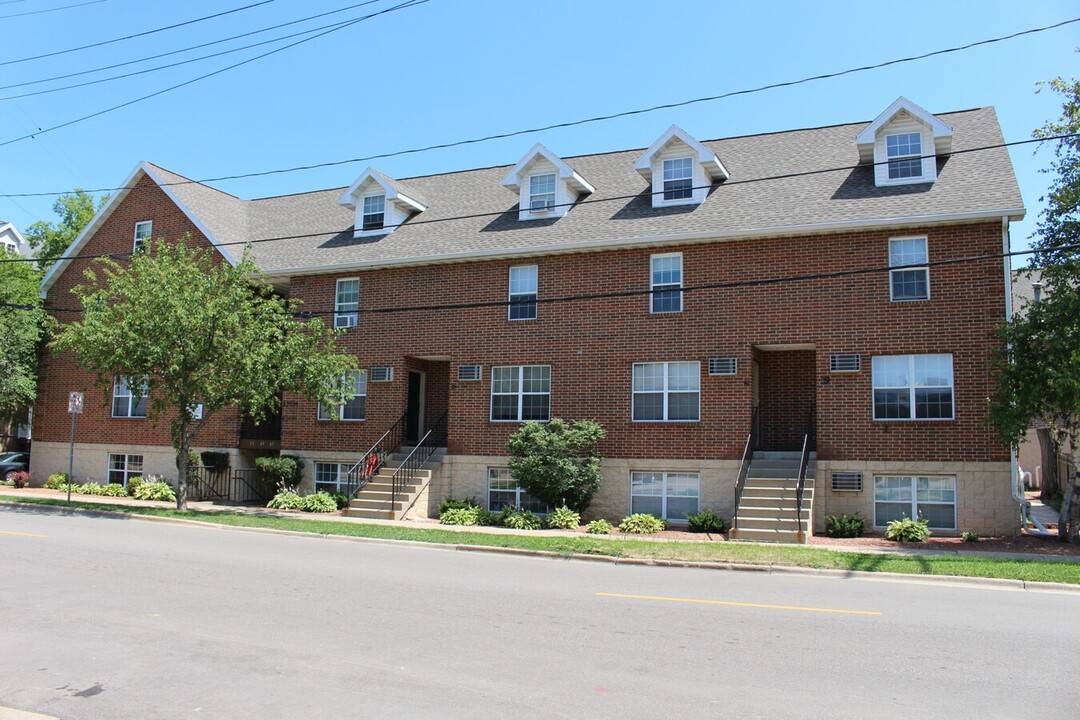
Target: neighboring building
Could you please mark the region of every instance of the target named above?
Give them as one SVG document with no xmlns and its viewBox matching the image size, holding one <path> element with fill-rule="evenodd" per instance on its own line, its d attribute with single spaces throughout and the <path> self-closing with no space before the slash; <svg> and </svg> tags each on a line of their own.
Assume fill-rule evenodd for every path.
<svg viewBox="0 0 1080 720">
<path fill-rule="evenodd" d="M 732 519 L 748 435 L 758 451 L 798 452 L 806 440 L 817 453 L 806 503 L 820 532 L 825 515 L 859 511 L 874 527 L 905 514 L 922 513 L 938 532 L 1016 533 L 1009 452 L 985 425 L 993 326 L 1006 315 L 1009 263 L 994 259 L 935 265 L 954 258 L 993 257 L 1008 247 L 1008 225 L 1025 211 L 993 108 L 932 115 L 902 97 L 874 121 L 702 142 L 673 125 L 646 149 L 562 158 L 538 143 L 514 165 L 397 180 L 369 167 L 347 188 L 245 201 L 150 164 L 138 166 L 71 248 L 81 254 L 130 252 L 145 237 L 173 239 L 186 232 L 233 263 L 241 249 L 228 243 L 250 241 L 254 259 L 278 289 L 345 330 L 341 343 L 364 367 L 351 402 L 333 409 L 286 394 L 279 434 L 257 439 L 235 411 L 215 417 L 200 437 L 205 447 L 232 452 L 234 467 L 251 467 L 253 453 L 270 450 L 304 457 L 307 487 L 336 487 L 372 444 L 399 421 L 414 438 L 445 416 L 446 454 L 409 512 L 424 516 L 445 496 L 486 498 L 492 505 L 529 503 L 507 472 L 506 441 L 524 420 L 592 418 L 604 425 L 604 480 L 589 513 L 616 519 L 636 510 L 677 520 L 706 507 Z M 76 476 L 118 480 L 135 473 L 175 473 L 165 423 L 149 427 L 134 383 L 119 378 L 111 393 L 90 394 L 77 434 Z M 39 478 L 67 465 L 67 392 L 91 385 L 69 356 L 45 357 L 35 424 L 34 473 Z M 86 261 L 57 262 L 42 284 L 51 305 L 67 303 Z M 782 536 L 783 521 L 740 523 Z M 769 460 L 759 455 L 748 474 L 766 476 Z M 738 517 L 751 518 L 746 494 Z"/>
<path fill-rule="evenodd" d="M 32 257 L 31 249 L 25 239 L 17 228 L 11 223 L 0 220 L 0 249 L 10 252 L 19 254 L 27 258 Z"/>
<path fill-rule="evenodd" d="M 28 408 L 20 408 L 13 413 L 0 413 L 0 451 L 25 451 L 30 449 L 30 417 L 33 411 Z M 33 256 L 31 249 L 18 229 L 14 224 L 0 220 L 0 250 L 21 255 L 28 258 Z"/>
</svg>

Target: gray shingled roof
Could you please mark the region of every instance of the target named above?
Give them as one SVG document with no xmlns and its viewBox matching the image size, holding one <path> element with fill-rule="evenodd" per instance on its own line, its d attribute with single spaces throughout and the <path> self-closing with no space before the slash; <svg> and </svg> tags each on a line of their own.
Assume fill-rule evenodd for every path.
<svg viewBox="0 0 1080 720">
<path fill-rule="evenodd" d="M 246 201 L 199 184 L 175 185 L 172 190 L 222 242 L 320 233 L 314 237 L 254 243 L 253 257 L 267 274 L 281 274 L 300 268 L 428 262 L 435 256 L 464 257 L 489 253 L 507 255 L 552 252 L 562 247 L 637 241 L 698 233 L 728 237 L 774 232 L 797 232 L 800 226 L 881 221 L 882 225 L 906 218 L 1022 209 L 1023 204 L 1007 149 L 965 153 L 961 151 L 1003 142 L 994 109 L 985 108 L 939 115 L 954 128 L 953 155 L 939 162 L 939 176 L 935 183 L 876 188 L 871 166 L 757 182 L 753 180 L 815 170 L 855 166 L 859 159 L 855 138 L 868 122 L 703 142 L 716 153 L 732 175 L 728 181 L 714 186 L 703 205 L 652 209 L 648 183 L 632 168 L 643 149 L 563 158 L 597 190 L 559 219 L 518 221 L 517 196 L 500 184 L 510 165 L 406 179 L 400 183 L 425 199 L 428 208 L 390 234 L 375 238 L 352 238 L 353 212 L 337 203 L 343 188 Z M 162 176 L 180 177 L 162 169 Z"/>
</svg>

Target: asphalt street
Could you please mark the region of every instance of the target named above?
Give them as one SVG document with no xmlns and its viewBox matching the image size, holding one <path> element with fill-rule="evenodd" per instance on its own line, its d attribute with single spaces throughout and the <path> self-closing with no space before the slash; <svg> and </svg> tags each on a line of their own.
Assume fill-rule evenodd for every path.
<svg viewBox="0 0 1080 720">
<path fill-rule="evenodd" d="M 457 551 L 432 547 L 291 536 L 0 506 L 0 706 L 66 719 L 133 718 L 853 718 L 880 716 L 983 718 L 1075 718 L 1080 692 L 1072 664 L 1053 660 L 1060 648 L 1080 648 L 1080 595 L 974 585 L 634 566 Z"/>
</svg>

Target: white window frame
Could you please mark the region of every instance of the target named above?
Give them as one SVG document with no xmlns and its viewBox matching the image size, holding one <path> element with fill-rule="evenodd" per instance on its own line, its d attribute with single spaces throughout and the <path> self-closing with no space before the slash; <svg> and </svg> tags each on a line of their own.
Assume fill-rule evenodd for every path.
<svg viewBox="0 0 1080 720">
<path fill-rule="evenodd" d="M 916 421 L 923 422 L 950 421 L 955 419 L 956 409 L 955 374 L 952 354 L 943 353 L 941 354 L 885 355 L 872 357 L 872 391 L 871 402 L 873 420 L 881 422 L 907 422 Z M 917 417 L 917 398 L 920 390 L 942 390 L 946 388 L 950 391 L 950 406 L 951 412 L 948 417 Z M 916 384 L 916 361 L 921 358 L 947 358 L 949 365 L 948 385 Z M 877 416 L 876 394 L 878 390 L 887 391 L 908 390 L 908 417 L 891 418 Z M 906 383 L 902 385 L 889 385 L 879 384 L 879 375 L 885 372 L 884 368 L 879 369 L 879 362 L 904 357 L 908 363 Z"/>
<path fill-rule="evenodd" d="M 360 281 L 358 277 L 337 279 L 335 287 L 335 301 L 334 328 L 343 328 L 356 327 L 358 323 L 358 315 L 360 295 Z M 343 287 L 344 283 L 355 283 L 356 291 L 356 302 L 342 302 Z"/>
<path fill-rule="evenodd" d="M 492 512 L 499 512 L 505 507 L 511 507 L 528 510 L 538 515 L 546 515 L 551 509 L 540 500 L 532 496 L 518 485 L 509 468 L 503 467 L 488 467 L 487 496 L 487 509 Z M 509 505 L 494 506 L 492 500 L 492 493 L 497 493 L 505 495 L 513 494 L 513 502 Z M 493 483 L 513 484 L 513 487 L 492 487 Z"/>
<path fill-rule="evenodd" d="M 652 471 L 636 470 L 630 472 L 630 504 L 629 508 L 631 513 L 645 512 L 644 508 L 635 507 L 635 498 L 660 498 L 661 504 L 661 514 L 657 517 L 674 524 L 686 524 L 689 520 L 685 517 L 669 517 L 669 501 L 673 498 L 686 498 L 693 497 L 696 501 L 694 509 L 686 515 L 700 512 L 701 489 L 700 484 L 700 473 L 695 471 Z M 692 481 L 696 484 L 696 495 L 675 495 L 671 494 L 671 485 L 677 481 Z M 658 479 L 661 484 L 661 494 L 651 494 L 635 493 L 635 483 L 645 482 L 646 478 L 654 482 Z"/>
<path fill-rule="evenodd" d="M 508 297 L 509 303 L 507 316 L 509 321 L 524 321 L 537 319 L 538 277 L 538 265 L 522 265 L 509 267 Z M 528 283 L 531 279 L 531 284 L 522 289 L 522 282 Z M 519 317 L 515 317 L 515 310 L 518 310 Z M 531 270 L 531 278 L 527 276 Z M 517 287 L 514 286 L 517 280 Z"/>
<path fill-rule="evenodd" d="M 351 466 L 346 463 L 341 463 L 330 461 L 315 461 L 313 488 L 315 492 L 322 490 L 334 493 L 340 493 L 345 491 L 347 487 L 348 477 L 348 472 Z M 320 479 L 320 475 L 329 468 L 333 468 L 334 481 Z"/>
<path fill-rule="evenodd" d="M 893 505 L 909 503 L 909 509 L 903 515 L 916 520 L 921 514 L 921 508 L 925 506 L 952 507 L 952 525 L 948 526 L 928 525 L 933 530 L 956 532 L 958 528 L 957 519 L 957 489 L 955 476 L 919 475 L 912 476 L 896 475 L 874 475 L 874 527 L 879 529 L 887 526 L 887 520 L 883 519 L 879 521 L 879 504 Z M 951 482 L 951 487 L 944 490 L 952 493 L 952 502 L 935 499 L 919 499 L 919 480 Z M 908 498 L 891 499 L 887 497 L 880 498 L 880 491 L 894 489 L 905 490 L 906 486 Z M 899 481 L 894 488 L 888 488 L 889 481 Z M 927 492 L 933 492 L 928 487 Z"/>
<path fill-rule="evenodd" d="M 545 214 L 553 211 L 557 201 L 557 190 L 558 186 L 556 173 L 541 173 L 529 177 L 529 200 L 528 211 L 533 214 Z M 542 187 L 538 187 L 542 183 Z"/>
<path fill-rule="evenodd" d="M 351 379 L 352 385 L 351 394 L 346 394 L 343 398 L 344 402 L 331 408 L 327 408 L 320 402 L 317 409 L 317 419 L 323 421 L 363 422 L 366 418 L 367 376 L 365 370 L 355 370 L 346 372 L 343 378 L 347 384 Z M 364 399 L 359 408 L 359 417 L 350 417 L 349 402 L 355 402 L 359 397 Z M 355 413 L 356 407 L 354 406 L 351 411 Z"/>
<path fill-rule="evenodd" d="M 126 487 L 130 478 L 143 475 L 143 466 L 144 460 L 143 455 L 139 454 L 117 453 L 109 453 L 106 477 L 109 483 L 115 482 L 114 474 L 119 474 L 120 484 Z M 120 465 L 114 468 L 114 459 L 120 459 Z M 131 468 L 133 464 L 137 465 L 137 468 Z"/>
<path fill-rule="evenodd" d="M 662 181 L 662 203 L 680 204 L 694 201 L 694 158 L 690 156 L 679 157 L 663 159 L 661 163 Z M 686 187 L 674 187 L 675 182 L 681 184 L 688 180 L 690 185 Z M 682 197 L 668 197 L 669 192 L 673 194 L 678 193 L 688 193 Z M 672 187 L 668 189 L 671 182 Z"/>
<path fill-rule="evenodd" d="M 504 366 L 492 366 L 490 376 L 490 400 L 489 421 L 494 422 L 513 422 L 518 423 L 531 421 L 544 422 L 549 421 L 551 416 L 551 365 L 506 365 Z M 543 418 L 523 418 L 525 397 L 547 396 L 547 412 Z M 509 397 L 516 396 L 516 414 L 514 418 L 495 418 L 494 414 L 496 397 Z M 538 381 L 546 381 L 546 391 L 525 390 L 525 369 L 540 370 L 542 375 L 546 371 L 546 378 L 542 377 Z M 515 386 L 515 390 L 496 392 L 496 375 L 505 370 L 513 370 L 516 376 L 512 381 Z M 536 382 L 538 378 L 530 378 L 530 382 Z"/>
<path fill-rule="evenodd" d="M 372 232 L 385 229 L 386 225 L 386 197 L 385 193 L 365 195 L 362 200 L 361 225 L 360 230 L 366 232 Z M 380 217 L 377 223 L 373 220 L 369 222 L 369 217 L 374 218 L 376 215 Z M 371 207 L 377 200 L 379 204 L 378 208 Z"/>
<path fill-rule="evenodd" d="M 150 220 L 136 222 L 134 227 L 133 252 L 138 252 L 143 244 L 150 242 L 152 240 L 153 222 Z"/>
<path fill-rule="evenodd" d="M 650 256 L 650 289 L 649 302 L 650 314 L 673 314 L 683 312 L 683 256 L 681 252 L 672 253 L 654 254 Z M 662 267 L 658 270 L 657 265 L 673 259 L 678 259 L 678 280 L 672 283 L 673 278 L 660 278 L 669 280 L 669 282 L 657 282 L 658 273 L 662 276 L 666 273 L 674 273 L 674 270 L 667 270 Z M 659 294 L 668 292 L 677 293 L 677 308 L 671 309 L 657 309 L 657 301 L 663 297 Z"/>
<path fill-rule="evenodd" d="M 928 242 L 927 236 L 912 236 L 910 237 L 898 237 L 889 239 L 889 267 L 900 266 L 905 266 L 900 269 L 890 270 L 889 277 L 890 302 L 914 302 L 930 300 L 930 288 Z M 922 272 L 927 293 L 922 297 L 897 297 L 895 290 L 897 275 L 903 273 L 913 273 Z M 894 251 L 894 244 L 901 245 L 916 241 L 922 241 L 922 259 L 909 261 L 908 254 L 902 250 Z M 916 266 L 924 262 L 926 266 Z"/>
<path fill-rule="evenodd" d="M 634 363 L 632 367 L 632 383 L 631 418 L 633 422 L 651 423 L 662 422 L 699 422 L 701 415 L 701 363 L 697 361 L 672 361 L 670 362 L 656 362 Z M 696 395 L 695 418 L 669 418 L 670 412 L 670 396 L 675 395 L 691 394 Z M 638 397 L 647 395 L 662 395 L 663 418 L 648 418 L 638 419 L 636 410 Z M 695 388 L 685 389 L 681 388 L 671 389 L 671 372 L 672 366 L 685 366 L 694 368 L 691 376 L 696 380 Z M 657 366 L 662 367 L 662 388 L 658 388 L 638 389 L 638 379 L 639 369 Z"/>
<path fill-rule="evenodd" d="M 916 132 L 886 133 L 884 141 L 887 164 L 886 169 L 886 177 L 890 182 L 897 183 L 913 182 L 925 178 L 926 174 L 925 164 L 927 160 L 922 157 L 923 134 L 917 130 Z M 913 161 L 917 161 L 919 165 L 919 174 L 900 175 L 901 168 L 906 167 Z M 910 139 L 913 135 L 918 139 L 918 150 L 910 149 Z M 901 141 L 908 148 L 908 152 L 900 153 Z M 895 138 L 897 146 L 894 155 L 894 148 L 890 147 L 890 142 Z M 894 177 L 894 167 L 897 173 Z"/>
<path fill-rule="evenodd" d="M 145 390 L 147 383 L 145 378 L 136 379 L 128 376 L 118 375 L 114 379 L 111 413 L 112 418 L 122 418 L 145 419 L 147 416 L 148 400 L 147 396 L 136 394 L 137 387 Z M 122 413 L 117 412 L 117 400 L 123 400 L 126 404 L 126 411 Z M 140 415 L 136 412 L 138 405 L 143 409 Z"/>
</svg>

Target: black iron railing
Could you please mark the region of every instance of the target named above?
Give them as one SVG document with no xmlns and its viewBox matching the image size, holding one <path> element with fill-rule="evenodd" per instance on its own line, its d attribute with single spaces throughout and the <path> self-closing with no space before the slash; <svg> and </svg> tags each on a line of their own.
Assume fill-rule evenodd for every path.
<svg viewBox="0 0 1080 720">
<path fill-rule="evenodd" d="M 800 529 L 799 533 L 803 532 L 803 521 L 802 514 L 807 466 L 809 462 L 809 453 L 816 444 L 816 409 L 813 405 L 810 410 L 806 431 L 804 435 L 799 468 L 796 496 L 796 518 Z"/>
<path fill-rule="evenodd" d="M 396 510 L 396 502 L 398 495 L 404 492 L 404 487 L 412 483 L 420 470 L 437 448 L 445 446 L 447 434 L 447 412 L 444 412 L 432 427 L 427 431 L 394 473 L 392 480 L 391 508 Z"/>
<path fill-rule="evenodd" d="M 272 481 L 268 480 L 255 468 L 236 468 L 230 471 L 229 486 L 229 499 L 236 502 L 245 503 L 265 503 L 273 497 L 277 489 Z"/>
<path fill-rule="evenodd" d="M 375 443 L 347 473 L 345 495 L 350 498 L 355 496 L 385 464 L 388 456 L 399 448 L 405 439 L 407 412 L 390 428 Z"/>
<path fill-rule="evenodd" d="M 229 469 L 203 466 L 190 467 L 188 496 L 191 501 L 204 501 L 227 500 L 229 491 Z"/>
<path fill-rule="evenodd" d="M 735 486 L 735 513 L 732 520 L 732 530 L 737 528 L 739 502 L 741 502 L 741 496 L 745 488 L 746 479 L 752 458 L 753 452 L 756 447 L 760 432 L 760 407 L 754 407 L 752 411 L 751 428 L 747 438 Z"/>
</svg>

